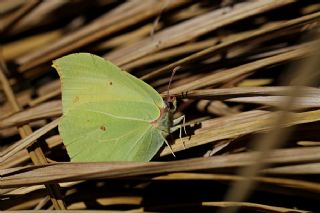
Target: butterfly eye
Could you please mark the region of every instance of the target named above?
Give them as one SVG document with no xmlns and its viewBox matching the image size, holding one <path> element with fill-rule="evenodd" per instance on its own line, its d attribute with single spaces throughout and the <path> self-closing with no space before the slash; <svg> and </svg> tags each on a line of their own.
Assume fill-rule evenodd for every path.
<svg viewBox="0 0 320 213">
<path fill-rule="evenodd" d="M 173 107 L 174 109 L 174 105 L 173 102 L 166 102 L 166 104 L 167 108 L 171 110 Z"/>
<path fill-rule="evenodd" d="M 174 112 L 176 109 L 176 98 L 174 96 L 170 96 L 166 101 L 166 105 L 169 110 L 169 111 Z"/>
</svg>

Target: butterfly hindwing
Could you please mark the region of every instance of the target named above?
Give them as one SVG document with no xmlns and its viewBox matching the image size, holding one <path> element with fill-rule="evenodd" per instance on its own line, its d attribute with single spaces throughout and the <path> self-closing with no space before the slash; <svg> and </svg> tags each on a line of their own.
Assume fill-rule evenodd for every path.
<svg viewBox="0 0 320 213">
<path fill-rule="evenodd" d="M 66 147 L 71 160 L 80 162 L 87 161 L 122 161 L 126 160 L 135 161 L 149 161 L 163 144 L 163 138 L 161 138 L 161 133 L 147 122 L 127 119 L 121 119 L 80 108 L 80 109 L 73 110 L 63 117 L 63 119 L 59 127 L 60 133 L 64 141 Z"/>
</svg>

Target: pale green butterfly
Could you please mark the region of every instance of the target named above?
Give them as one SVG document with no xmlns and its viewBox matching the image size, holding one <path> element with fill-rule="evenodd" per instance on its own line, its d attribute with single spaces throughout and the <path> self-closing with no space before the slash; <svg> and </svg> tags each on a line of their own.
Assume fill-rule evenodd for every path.
<svg viewBox="0 0 320 213">
<path fill-rule="evenodd" d="M 149 161 L 159 150 L 165 141 L 168 144 L 165 138 L 168 135 L 173 124 L 172 118 L 172 114 L 175 109 L 171 107 L 173 99 L 165 102 L 156 90 L 141 80 L 126 72 L 109 62 L 100 57 L 87 53 L 78 53 L 68 55 L 53 61 L 53 67 L 57 70 L 62 82 L 62 97 L 63 117 L 59 124 L 59 131 L 71 160 L 75 162 L 116 161 Z"/>
</svg>

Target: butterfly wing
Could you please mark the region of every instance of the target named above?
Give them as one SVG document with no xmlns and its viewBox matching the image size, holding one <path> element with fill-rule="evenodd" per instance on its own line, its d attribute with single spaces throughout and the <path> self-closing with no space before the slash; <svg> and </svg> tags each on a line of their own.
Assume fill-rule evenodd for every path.
<svg viewBox="0 0 320 213">
<path fill-rule="evenodd" d="M 87 53 L 79 53 L 66 56 L 54 61 L 53 65 L 57 70 L 60 76 L 62 83 L 62 93 L 63 117 L 59 126 L 59 130 L 72 161 L 101 161 L 124 160 L 138 160 L 146 161 L 150 160 L 163 144 L 164 139 L 160 131 L 149 123 L 155 120 L 160 116 L 160 108 L 165 107 L 162 98 L 152 87 L 101 58 Z"/>
<path fill-rule="evenodd" d="M 85 107 L 80 107 L 71 111 L 63 117 L 59 127 L 59 130 L 69 155 L 73 162 L 79 162 L 112 161 L 148 161 L 153 157 L 163 144 L 164 140 L 160 132 L 147 122 L 140 120 L 131 119 L 128 117 L 115 117 L 92 108 L 92 107 L 87 106 Z"/>
<path fill-rule="evenodd" d="M 116 101 L 136 101 L 147 102 L 151 104 L 155 104 L 160 108 L 165 106 L 161 97 L 151 86 L 131 75 L 123 71 L 116 66 L 100 57 L 86 53 L 77 53 L 75 54 L 71 54 L 53 61 L 53 67 L 56 68 L 61 79 L 62 83 L 62 103 L 64 112 L 74 107 L 87 102 L 99 102 L 107 100 Z"/>
</svg>

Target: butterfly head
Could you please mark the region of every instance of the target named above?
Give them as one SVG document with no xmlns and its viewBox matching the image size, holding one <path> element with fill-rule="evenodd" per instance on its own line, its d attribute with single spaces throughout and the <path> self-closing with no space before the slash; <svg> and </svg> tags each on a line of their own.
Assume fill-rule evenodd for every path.
<svg viewBox="0 0 320 213">
<path fill-rule="evenodd" d="M 174 96 L 168 96 L 166 100 L 165 101 L 166 107 L 170 113 L 171 111 L 172 113 L 176 111 L 177 105 L 176 97 Z"/>
</svg>

